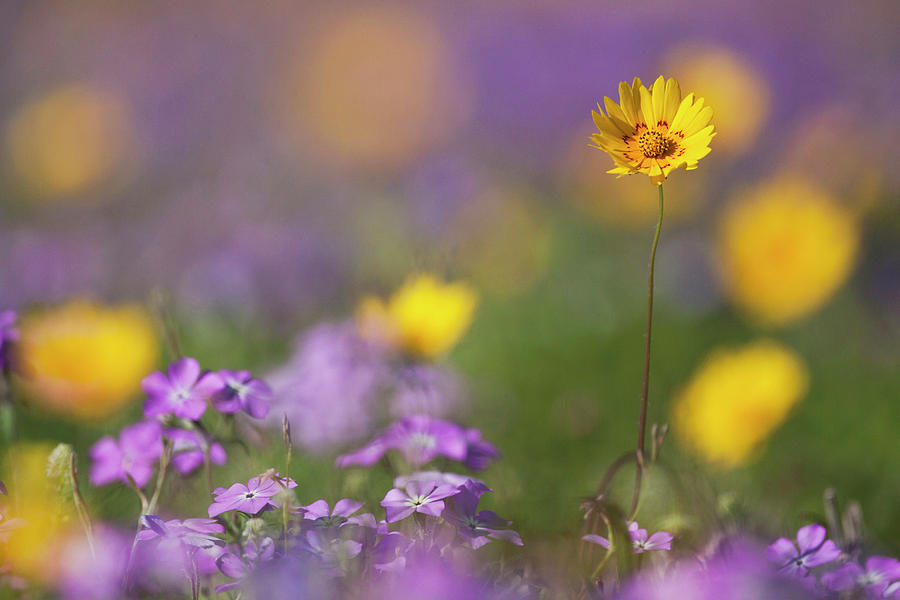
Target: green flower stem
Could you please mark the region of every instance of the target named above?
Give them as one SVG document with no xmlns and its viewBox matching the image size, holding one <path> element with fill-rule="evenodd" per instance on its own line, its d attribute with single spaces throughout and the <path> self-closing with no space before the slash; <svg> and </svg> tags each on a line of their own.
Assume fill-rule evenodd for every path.
<svg viewBox="0 0 900 600">
<path fill-rule="evenodd" d="M 652 322 L 654 283 L 655 258 L 662 226 L 664 209 L 663 185 L 658 185 L 659 194 L 658 199 L 658 218 L 650 254 L 648 274 L 648 293 L 647 312 L 645 332 L 645 344 L 643 374 L 641 396 L 641 406 L 636 454 L 637 458 L 637 465 L 634 490 L 631 511 L 631 518 L 634 518 L 637 511 L 640 495 L 643 472 L 645 468 L 646 434 L 647 411 L 648 405 Z"/>
</svg>

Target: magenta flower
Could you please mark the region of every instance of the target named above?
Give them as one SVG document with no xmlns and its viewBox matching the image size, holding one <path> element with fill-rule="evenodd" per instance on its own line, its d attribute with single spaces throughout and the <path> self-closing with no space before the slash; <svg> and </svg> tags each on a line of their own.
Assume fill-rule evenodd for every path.
<svg viewBox="0 0 900 600">
<path fill-rule="evenodd" d="M 403 490 L 396 488 L 389 490 L 380 504 L 385 507 L 387 523 L 396 522 L 416 513 L 434 516 L 440 516 L 445 507 L 443 499 L 454 495 L 458 493 L 458 489 L 454 486 L 432 482 L 428 483 L 416 481 L 410 481 Z"/>
<path fill-rule="evenodd" d="M 481 431 L 477 429 L 471 428 L 465 430 L 465 435 L 467 446 L 466 455 L 464 463 L 468 468 L 477 471 L 483 470 L 494 460 L 500 456 L 499 450 L 492 444 L 484 440 Z"/>
<path fill-rule="evenodd" d="M 9 310 L 0 312 L 0 371 L 5 372 L 10 368 L 10 349 L 12 344 L 18 341 L 19 337 L 19 332 L 15 326 L 17 319 L 17 315 L 15 311 Z"/>
<path fill-rule="evenodd" d="M 346 573 L 351 560 L 355 558 L 362 552 L 363 543 L 346 535 L 334 535 L 334 531 L 327 528 L 314 528 L 306 531 L 300 547 L 317 558 L 326 571 L 333 574 Z"/>
<path fill-rule="evenodd" d="M 107 600 L 123 597 L 121 586 L 125 571 L 126 562 L 122 557 L 128 555 L 131 545 L 130 539 L 119 532 L 100 526 L 94 530 L 93 543 L 89 544 L 87 538 L 80 536 L 69 536 L 61 545 L 60 554 L 56 560 L 59 571 L 59 588 L 63 597 L 69 600 Z"/>
<path fill-rule="evenodd" d="M 239 551 L 240 556 L 230 552 L 226 552 L 220 555 L 216 560 L 217 567 L 224 575 L 237 581 L 217 586 L 215 590 L 218 593 L 236 589 L 242 585 L 242 580 L 252 573 L 258 563 L 272 559 L 275 552 L 275 544 L 271 537 L 266 537 L 257 544 L 251 540 L 244 544 Z"/>
<path fill-rule="evenodd" d="M 352 465 L 370 466 L 380 460 L 387 450 L 393 449 L 400 451 L 411 465 L 418 466 L 426 463 L 441 455 L 457 461 L 464 461 L 467 455 L 468 445 L 465 431 L 456 424 L 423 415 L 407 416 L 390 426 L 366 446 L 352 453 L 338 457 L 336 465 L 341 468 Z"/>
<path fill-rule="evenodd" d="M 409 481 L 434 482 L 451 485 L 455 487 L 459 487 L 469 481 L 473 482 L 482 488 L 482 493 L 493 490 L 489 488 L 482 482 L 464 475 L 455 473 L 435 471 L 421 471 L 406 475 L 397 476 L 394 480 L 394 487 L 401 488 L 405 487 Z"/>
<path fill-rule="evenodd" d="M 148 398 L 143 406 L 146 417 L 170 414 L 190 420 L 197 420 L 205 413 L 207 399 L 223 389 L 224 384 L 218 374 L 210 372 L 202 374 L 199 364 L 195 359 L 187 357 L 175 361 L 168 366 L 167 374 L 154 372 L 143 379 L 141 385 Z"/>
<path fill-rule="evenodd" d="M 628 526 L 629 535 L 631 539 L 634 554 L 639 554 L 650 551 L 670 550 L 673 537 L 670 533 L 661 531 L 648 536 L 648 530 L 639 528 L 638 522 L 631 522 Z M 593 534 L 589 534 L 582 537 L 582 540 L 597 544 L 607 549 L 611 548 L 608 538 Z"/>
<path fill-rule="evenodd" d="M 864 589 L 870 598 L 889 598 L 890 596 L 886 593 L 891 582 L 900 578 L 900 561 L 893 558 L 881 556 L 872 556 L 865 562 L 865 568 L 854 562 L 848 563 L 833 571 L 822 576 L 822 581 L 830 591 L 841 591 L 856 587 Z"/>
<path fill-rule="evenodd" d="M 618 600 L 670 600 L 674 599 L 709 600 L 743 599 L 788 600 L 811 600 L 816 597 L 801 582 L 777 574 L 761 555 L 759 549 L 738 539 L 733 539 L 725 542 L 710 556 L 701 562 L 694 558 L 673 563 L 662 573 L 643 571 L 631 579 L 615 597 Z"/>
<path fill-rule="evenodd" d="M 160 456 L 163 448 L 160 423 L 153 421 L 144 421 L 122 429 L 117 440 L 110 436 L 106 436 L 97 441 L 89 452 L 92 462 L 90 473 L 90 482 L 97 487 L 117 480 L 127 484 L 129 475 L 139 487 L 143 487 L 151 478 L 156 462 Z"/>
<path fill-rule="evenodd" d="M 141 523 L 145 528 L 140 531 L 135 538 L 139 541 L 146 541 L 159 539 L 160 543 L 168 545 L 176 542 L 182 546 L 190 548 L 206 549 L 216 546 L 220 546 L 225 543 L 213 534 L 225 533 L 224 526 L 212 519 L 190 518 L 183 521 L 176 520 L 164 521 L 156 515 L 146 515 L 141 518 Z"/>
<path fill-rule="evenodd" d="M 370 431 L 379 393 L 384 388 L 387 369 L 382 351 L 361 337 L 354 323 L 324 323 L 313 328 L 299 339 L 289 364 L 266 376 L 273 389 L 273 411 L 279 422 L 282 414 L 287 414 L 291 424 L 295 443 L 307 449 L 321 451 L 358 438 Z"/>
<path fill-rule="evenodd" d="M 212 403 L 215 409 L 222 413 L 234 413 L 242 410 L 253 418 L 262 419 L 269 413 L 272 390 L 267 384 L 260 380 L 253 378 L 249 371 L 241 371 L 219 370 L 218 375 L 223 383 L 224 387 L 212 396 Z"/>
<path fill-rule="evenodd" d="M 780 538 L 767 548 L 766 555 L 769 561 L 777 565 L 780 570 L 791 575 L 805 576 L 811 568 L 834 561 L 840 557 L 842 551 L 830 540 L 826 540 L 826 529 L 817 523 L 802 527 L 796 534 L 796 544 L 787 538 Z"/>
<path fill-rule="evenodd" d="M 196 432 L 173 428 L 168 428 L 164 434 L 173 442 L 173 450 L 172 463 L 178 472 L 184 475 L 191 473 L 203 464 L 204 456 L 201 434 Z M 214 441 L 211 436 L 207 436 L 207 441 L 209 448 L 210 459 L 213 464 L 221 465 L 225 464 L 227 457 L 225 450 L 220 443 Z"/>
<path fill-rule="evenodd" d="M 208 517 L 213 517 L 232 510 L 238 510 L 250 514 L 255 514 L 265 509 L 277 508 L 279 504 L 273 499 L 283 487 L 292 488 L 298 486 L 291 478 L 277 478 L 277 473 L 275 477 L 267 477 L 259 476 L 251 478 L 246 485 L 242 483 L 235 483 L 227 489 L 221 488 L 214 490 L 214 501 L 208 508 Z"/>
<path fill-rule="evenodd" d="M 458 487 L 458 493 L 448 499 L 448 506 L 441 515 L 444 519 L 455 526 L 460 535 L 465 538 L 472 548 L 476 549 L 486 544 L 492 539 L 498 539 L 507 541 L 516 545 L 522 546 L 523 542 L 517 532 L 506 528 L 512 523 L 501 518 L 490 510 L 476 511 L 481 496 L 486 490 L 486 486 L 470 480 Z"/>
<path fill-rule="evenodd" d="M 401 571 L 405 567 L 406 561 L 405 555 L 414 544 L 413 540 L 399 532 L 391 532 L 383 535 L 378 542 L 372 549 L 368 556 L 373 568 L 377 571 L 382 572 L 394 572 Z"/>
<path fill-rule="evenodd" d="M 330 509 L 328 503 L 323 499 L 318 500 L 306 506 L 301 506 L 295 510 L 303 515 L 303 519 L 316 521 L 316 524 L 322 526 L 339 526 L 352 521 L 352 515 L 358 511 L 365 503 L 345 498 L 337 501 L 332 509 Z"/>
</svg>

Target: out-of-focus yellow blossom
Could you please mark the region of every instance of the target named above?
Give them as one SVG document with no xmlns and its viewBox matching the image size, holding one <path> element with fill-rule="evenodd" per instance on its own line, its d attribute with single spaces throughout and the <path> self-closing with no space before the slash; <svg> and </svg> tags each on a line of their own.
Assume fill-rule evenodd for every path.
<svg viewBox="0 0 900 600">
<path fill-rule="evenodd" d="M 366 168 L 391 169 L 405 165 L 431 144 L 453 131 L 467 112 L 466 86 L 462 85 L 442 34 L 428 16 L 410 7 L 383 3 L 361 5 L 351 9 L 343 9 L 315 27 L 314 33 L 298 53 L 298 60 L 287 75 L 281 109 L 289 125 L 298 132 L 305 150 L 336 161 Z"/>
<path fill-rule="evenodd" d="M 782 325 L 804 316 L 820 307 L 846 279 L 854 263 L 859 241 L 858 225 L 853 215 L 835 203 L 825 191 L 801 179 L 785 176 L 766 183 L 740 196 L 726 208 L 720 223 L 718 241 L 719 262 L 726 292 L 735 304 L 761 323 L 767 325 Z"/>
<path fill-rule="evenodd" d="M 719 135 L 716 146 L 726 152 L 737 154 L 747 150 L 756 140 L 769 113 L 770 99 L 769 87 L 765 79 L 744 57 L 725 47 L 705 44 L 691 44 L 677 47 L 669 52 L 663 63 L 663 69 L 676 77 L 686 89 L 694 90 L 706 99 L 708 104 L 715 107 L 713 122 Z"/>
<path fill-rule="evenodd" d="M 751 455 L 785 419 L 792 407 L 805 396 L 808 386 L 808 372 L 802 359 L 791 350 L 773 341 L 764 340 L 740 348 L 715 351 L 707 358 L 675 399 L 672 416 L 675 430 L 682 443 L 707 461 L 723 468 L 733 468 L 746 461 Z"/>
<path fill-rule="evenodd" d="M 37 404 L 47 409 L 79 418 L 100 418 L 115 412 L 139 390 L 141 379 L 150 372 L 156 360 L 158 348 L 151 320 L 142 308 L 134 305 L 106 306 L 86 301 L 76 300 L 61 306 L 27 315 L 22 321 L 19 359 L 25 387 Z"/>
<path fill-rule="evenodd" d="M 605 115 L 600 104 L 597 111 L 592 111 L 593 121 L 599 132 L 591 136 L 593 144 L 611 156 L 616 166 L 607 172 L 621 176 L 639 173 L 647 174 L 653 183 L 661 185 L 672 171 L 679 168 L 696 169 L 698 161 L 710 152 L 709 143 L 716 134 L 714 126 L 709 124 L 712 117 L 712 108 L 704 104 L 705 100 L 690 93 L 682 99 L 679 82 L 659 76 L 649 89 L 636 77 L 631 85 L 624 81 L 619 84 L 620 103 L 616 103 L 608 97 L 604 97 Z"/>
<path fill-rule="evenodd" d="M 410 279 L 392 295 L 387 303 L 376 297 L 365 297 L 357 309 L 357 321 L 363 335 L 380 341 L 409 353 L 427 358 L 434 358 L 451 349 L 470 325 L 477 303 L 477 293 L 464 282 L 442 283 L 432 275 L 422 274 Z"/>
<path fill-rule="evenodd" d="M 620 179 L 609 178 L 604 171 L 606 158 L 597 152 L 584 152 L 584 139 L 588 134 L 579 131 L 561 169 L 563 192 L 569 202 L 588 215 L 603 223 L 617 227 L 640 228 L 648 224 L 655 223 L 658 215 L 658 208 L 656 202 L 648 202 L 646 180 L 635 177 Z M 704 170 L 689 174 L 674 171 L 666 180 L 667 201 L 666 206 L 666 220 L 670 222 L 680 222 L 693 215 L 703 205 L 705 188 L 707 179 Z"/>
<path fill-rule="evenodd" d="M 25 104 L 13 115 L 6 132 L 5 147 L 13 171 L 28 194 L 37 199 L 46 200 L 68 199 L 92 190 L 112 177 L 123 172 L 134 154 L 133 150 L 135 137 L 132 121 L 127 107 L 121 98 L 110 92 L 83 84 L 74 84 L 55 89 L 43 96 Z"/>
<path fill-rule="evenodd" d="M 487 186 L 478 193 L 473 202 L 467 203 L 456 216 L 442 243 L 449 253 L 454 254 L 460 269 L 482 289 L 506 296 L 519 294 L 527 290 L 544 272 L 549 260 L 551 236 L 531 191 L 526 187 L 502 183 Z"/>
<path fill-rule="evenodd" d="M 845 106 L 837 105 L 825 108 L 808 116 L 798 124 L 783 146 L 783 154 L 779 156 L 778 162 L 784 170 L 801 175 L 833 193 L 836 200 L 850 210 L 862 214 L 874 208 L 882 195 L 885 184 L 885 175 L 888 164 L 883 158 L 892 155 L 886 142 L 894 139 L 877 130 L 877 124 L 872 124 L 866 116 Z M 828 148 L 831 159 L 825 162 L 821 159 L 821 148 Z"/>
<path fill-rule="evenodd" d="M 3 521 L 17 519 L 18 525 L 10 531 L 8 541 L 0 545 L 0 562 L 9 567 L 14 574 L 38 581 L 49 582 L 54 580 L 59 563 L 57 556 L 60 550 L 60 541 L 79 525 L 70 504 L 56 494 L 54 483 L 46 476 L 47 461 L 53 446 L 42 444 L 21 444 L 11 448 L 10 457 L 16 464 L 7 466 L 7 473 L 3 476 L 9 490 L 7 505 L 2 508 Z M 10 472 L 12 466 L 15 470 Z"/>
</svg>

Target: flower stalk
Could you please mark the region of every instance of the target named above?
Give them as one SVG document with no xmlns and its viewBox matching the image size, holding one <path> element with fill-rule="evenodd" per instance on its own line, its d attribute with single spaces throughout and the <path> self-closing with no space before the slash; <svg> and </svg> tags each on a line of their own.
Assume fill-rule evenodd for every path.
<svg viewBox="0 0 900 600">
<path fill-rule="evenodd" d="M 650 253 L 648 273 L 648 289 L 647 312 L 645 330 L 645 341 L 639 425 L 636 453 L 637 464 L 634 489 L 631 508 L 631 519 L 635 516 L 638 508 L 642 483 L 642 479 L 646 466 L 645 462 L 647 410 L 648 411 L 652 323 L 654 288 L 655 261 L 662 225 L 664 213 L 664 203 L 663 184 L 658 184 L 658 218 Z"/>
</svg>

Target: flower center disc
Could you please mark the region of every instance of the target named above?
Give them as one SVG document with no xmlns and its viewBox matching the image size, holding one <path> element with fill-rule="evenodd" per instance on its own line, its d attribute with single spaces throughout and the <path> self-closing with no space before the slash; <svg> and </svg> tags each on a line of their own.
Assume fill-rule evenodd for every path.
<svg viewBox="0 0 900 600">
<path fill-rule="evenodd" d="M 671 149 L 671 141 L 662 134 L 656 131 L 645 131 L 638 139 L 638 146 L 643 155 L 648 158 L 657 158 L 662 156 Z"/>
</svg>

